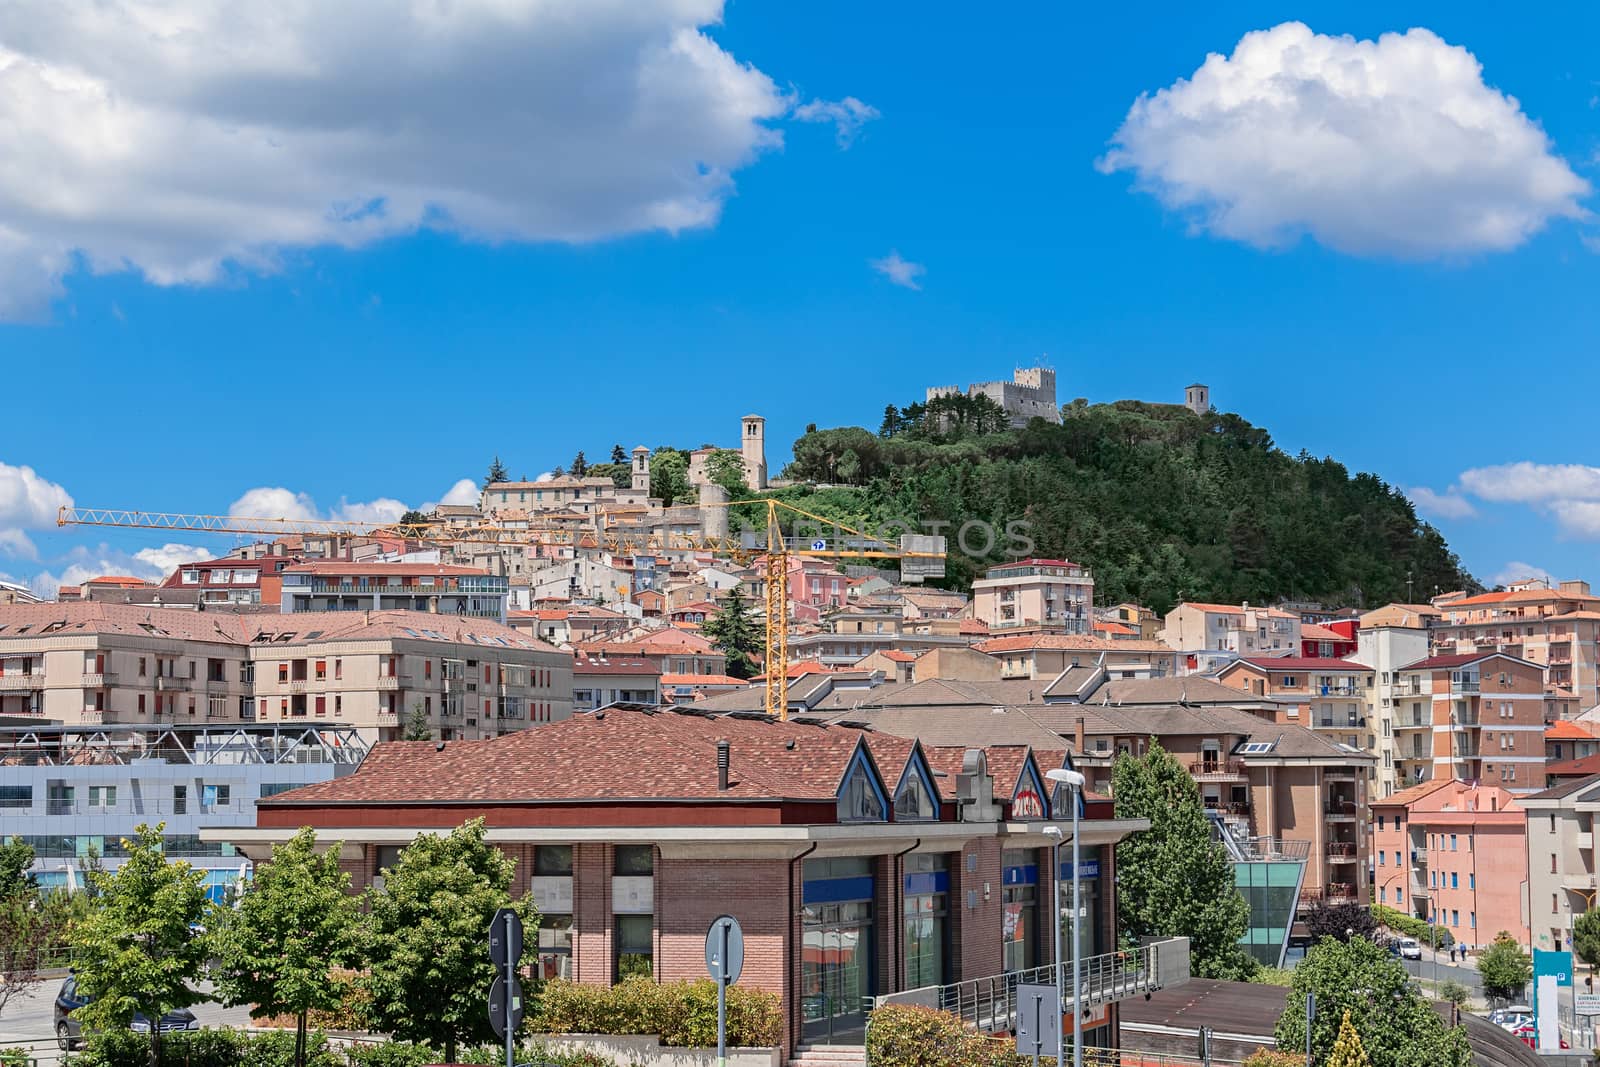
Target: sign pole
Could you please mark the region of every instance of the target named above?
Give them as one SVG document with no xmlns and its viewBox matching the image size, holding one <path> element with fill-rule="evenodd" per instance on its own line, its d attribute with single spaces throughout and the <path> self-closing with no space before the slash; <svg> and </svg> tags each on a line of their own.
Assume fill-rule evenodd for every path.
<svg viewBox="0 0 1600 1067">
<path fill-rule="evenodd" d="M 504 1015 L 507 1021 L 505 1036 L 506 1067 L 515 1067 L 515 1027 L 511 1024 L 513 988 L 515 981 L 515 969 L 516 961 L 508 950 L 506 954 L 505 973 L 505 989 L 506 1003 Z M 508 936 L 511 923 L 516 921 L 514 914 L 508 913 L 506 922 Z M 511 941 L 509 935 L 507 941 Z"/>
<path fill-rule="evenodd" d="M 1312 1028 L 1315 1010 L 1315 993 L 1308 993 L 1306 1000 L 1306 1067 L 1313 1067 L 1312 1058 Z"/>
<path fill-rule="evenodd" d="M 737 981 L 742 971 L 744 948 L 742 928 L 735 917 L 724 915 L 713 921 L 706 935 L 705 952 L 708 975 L 717 983 L 717 1067 L 726 1067 L 726 1002 L 728 986 Z"/>
<path fill-rule="evenodd" d="M 718 1052 L 718 1067 L 726 1067 L 726 1002 L 727 980 L 726 967 L 724 973 L 717 978 L 718 1002 L 717 1032 Z M 728 953 L 731 928 L 728 924 L 719 924 L 719 929 L 721 944 L 721 959 L 725 961 L 729 958 Z"/>
</svg>

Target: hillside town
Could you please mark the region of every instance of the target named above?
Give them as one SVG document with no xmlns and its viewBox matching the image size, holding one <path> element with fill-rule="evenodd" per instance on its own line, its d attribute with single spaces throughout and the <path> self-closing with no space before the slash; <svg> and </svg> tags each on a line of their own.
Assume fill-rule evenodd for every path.
<svg viewBox="0 0 1600 1067">
<path fill-rule="evenodd" d="M 1589 842 L 1600 799 L 1600 600 L 1585 581 L 1526 578 L 1489 592 L 1453 591 L 1365 610 L 1286 600 L 1271 604 L 1180 602 L 1164 612 L 1096 596 L 1094 568 L 1076 560 L 1024 557 L 991 564 L 967 589 L 930 585 L 927 568 L 845 558 L 863 543 L 729 535 L 729 503 L 769 491 L 761 417 L 740 419 L 740 448 L 696 451 L 686 473 L 697 504 L 674 509 L 652 494 L 648 449 L 633 448 L 623 476 L 485 480 L 478 505 L 442 505 L 416 522 L 260 538 L 176 566 L 160 582 L 105 574 L 41 597 L 7 584 L 0 619 L 0 830 L 31 849 L 27 875 L 42 891 L 76 893 L 124 862 L 137 827 L 160 821 L 166 855 L 191 864 L 216 899 L 238 891 L 302 826 L 338 840 L 353 890 L 374 890 L 415 835 L 478 813 L 541 915 L 535 973 L 583 983 L 643 972 L 665 982 L 698 974 L 688 943 L 719 907 L 772 934 L 754 973 L 780 1000 L 784 1047 L 859 1043 L 870 1002 L 1050 966 L 1055 950 L 1037 895 L 1071 873 L 1050 874 L 1051 822 L 1081 803 L 1079 953 L 1097 960 L 1118 949 L 1116 846 L 1147 824 L 1117 812 L 1118 762 L 1165 752 L 1185 774 L 1249 912 L 1238 948 L 1256 967 L 1285 968 L 1304 955 L 1324 912 L 1354 907 L 1416 920 L 1462 964 L 1507 935 L 1526 951 L 1567 952 L 1600 883 Z M 970 389 L 1023 419 L 1054 398 L 1053 375 L 1036 369 Z M 1102 994 L 1083 1029 L 1092 1046 L 1117 1047 L 1128 996 L 1162 986 L 1150 976 Z M 721 454 L 746 484 L 719 484 L 707 473 Z M 1211 409 L 1206 387 L 1190 386 L 1183 405 L 1200 416 Z M 1182 937 L 1160 950 L 1187 981 Z M 788 881 L 794 913 L 767 891 Z M 1083 776 L 1076 802 L 1059 772 Z"/>
</svg>

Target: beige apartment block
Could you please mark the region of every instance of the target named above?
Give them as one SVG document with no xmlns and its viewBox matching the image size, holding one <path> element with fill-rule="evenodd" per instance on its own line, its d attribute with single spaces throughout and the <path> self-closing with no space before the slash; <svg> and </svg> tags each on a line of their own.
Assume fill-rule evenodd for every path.
<svg viewBox="0 0 1600 1067">
<path fill-rule="evenodd" d="M 1168 646 L 1182 653 L 1219 652 L 1242 656 L 1278 653 L 1298 656 L 1301 648 L 1301 621 L 1299 615 L 1278 609 L 1254 607 L 1248 604 L 1234 605 L 1184 602 L 1176 606 L 1166 616 L 1162 638 Z"/>
<path fill-rule="evenodd" d="M 1546 668 L 1544 691 L 1547 719 L 1571 718 L 1600 704 L 1600 597 L 1591 594 L 1589 583 L 1579 580 L 1562 581 L 1553 588 L 1541 580 L 1516 583 L 1505 591 L 1436 602 L 1442 617 L 1433 631 L 1434 650 L 1441 653 L 1503 652 Z"/>
<path fill-rule="evenodd" d="M 488 619 L 458 618 L 404 611 L 239 615 L 97 603 L 0 607 L 0 714 L 34 716 L 67 724 L 331 723 L 356 728 L 370 741 L 398 738 L 413 712 L 425 716 L 436 739 L 488 738 L 572 714 L 572 656 Z"/>
<path fill-rule="evenodd" d="M 1401 668 L 1426 658 L 1429 651 L 1429 633 L 1426 616 L 1407 610 L 1405 605 L 1391 605 L 1362 617 L 1362 627 L 1357 633 L 1357 650 L 1347 658 L 1370 668 L 1375 683 L 1365 691 L 1365 717 L 1375 740 L 1373 750 L 1376 755 L 1374 797 L 1390 797 L 1407 786 L 1400 774 L 1398 740 L 1396 729 L 1397 715 L 1402 706 L 1401 690 Z"/>
<path fill-rule="evenodd" d="M 1526 815 L 1529 924 L 1533 948 L 1569 950 L 1574 919 L 1593 907 L 1600 884 L 1595 861 L 1594 834 L 1596 816 L 1600 811 L 1600 774 L 1560 784 L 1517 800 Z"/>
<path fill-rule="evenodd" d="M 1027 559 L 990 567 L 983 578 L 973 582 L 972 615 L 996 632 L 1023 630 L 1072 634 L 1089 634 L 1093 621 L 1093 577 L 1086 567 L 1061 559 Z"/>
<path fill-rule="evenodd" d="M 999 659 L 1004 679 L 1022 678 L 1052 680 L 1069 668 L 1103 666 L 1112 678 L 1165 677 L 1176 674 L 1176 653 L 1163 643 L 1154 641 L 1120 640 L 1084 635 L 1035 634 L 1002 636 L 979 641 L 972 646 L 977 650 Z"/>
</svg>

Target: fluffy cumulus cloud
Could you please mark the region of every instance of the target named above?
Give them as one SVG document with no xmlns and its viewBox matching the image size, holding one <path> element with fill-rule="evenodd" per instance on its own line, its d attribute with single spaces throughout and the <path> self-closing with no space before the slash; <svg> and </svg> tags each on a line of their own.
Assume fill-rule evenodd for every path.
<svg viewBox="0 0 1600 1067">
<path fill-rule="evenodd" d="M 161 581 L 182 563 L 211 558 L 216 554 L 203 547 L 177 543 L 171 543 L 130 552 L 101 543 L 95 546 L 76 545 L 55 562 L 56 569 L 39 571 L 27 583 L 36 594 L 48 598 L 54 597 L 60 585 L 77 585 L 94 578 L 109 575 L 127 575 L 155 582 Z"/>
<path fill-rule="evenodd" d="M 840 148 L 848 148 L 854 141 L 861 128 L 868 122 L 880 117 L 880 111 L 852 96 L 848 96 L 838 101 L 815 100 L 804 103 L 794 109 L 793 116 L 797 121 L 819 123 L 831 123 L 835 126 L 837 142 Z"/>
<path fill-rule="evenodd" d="M 1542 567 L 1521 561 L 1512 560 L 1504 565 L 1490 580 L 1490 585 L 1503 586 L 1530 579 L 1542 579 L 1554 584 L 1557 580 L 1553 574 Z"/>
<path fill-rule="evenodd" d="M 462 0 L 394 5 L 376 0 L 283 0 L 265 5 L 218 0 L 108 0 L 90 5 L 17 0 L 0 6 L 0 159 L 27 163 L 0 167 L 0 318 L 40 315 L 70 270 L 134 271 L 156 284 L 210 283 L 234 269 L 272 269 L 284 248 L 355 246 L 430 226 L 484 241 L 586 241 L 646 231 L 673 232 L 712 225 L 732 188 L 732 174 L 783 139 L 775 124 L 797 105 L 767 74 L 733 57 L 702 31 L 722 17 L 723 0 Z M 804 105 L 806 120 L 834 122 L 843 140 L 877 112 L 848 98 Z"/>
<path fill-rule="evenodd" d="M 1583 218 L 1589 186 L 1554 150 L 1543 130 L 1522 112 L 1518 101 L 1485 83 L 1481 65 L 1471 53 L 1420 27 L 1367 40 L 1318 34 L 1297 21 L 1244 35 L 1230 56 L 1211 54 L 1193 75 L 1136 101 L 1099 164 L 1102 171 L 1131 171 L 1137 184 L 1205 232 L 1263 247 L 1284 246 L 1307 234 L 1330 248 L 1351 254 L 1427 258 L 1506 250 L 1521 244 L 1555 218 Z"/>
<path fill-rule="evenodd" d="M 1470 518 L 1478 513 L 1471 502 L 1453 488 L 1441 493 L 1426 487 L 1416 487 L 1406 491 L 1417 510 L 1431 517 L 1450 519 Z"/>
<path fill-rule="evenodd" d="M 919 278 L 924 274 L 926 269 L 924 265 L 904 259 L 897 250 L 891 250 L 887 256 L 869 261 L 871 268 L 884 276 L 893 284 L 914 290 L 920 290 Z"/>
<path fill-rule="evenodd" d="M 59 508 L 74 504 L 71 495 L 60 485 L 43 478 L 30 466 L 15 466 L 0 462 L 0 556 L 25 559 L 37 559 L 37 548 L 25 531 L 49 528 L 55 525 Z"/>
<path fill-rule="evenodd" d="M 313 521 L 326 520 L 343 522 L 385 524 L 397 522 L 411 507 L 403 501 L 382 497 L 367 501 L 354 501 L 342 496 L 336 505 L 324 512 L 310 495 L 281 487 L 257 487 L 246 491 L 228 507 L 228 515 L 246 517 Z M 470 504 L 479 502 L 479 491 L 472 479 L 460 479 L 438 500 L 422 504 L 419 510 L 428 511 L 439 504 Z"/>
<path fill-rule="evenodd" d="M 424 503 L 419 510 L 428 512 L 440 505 L 477 505 L 482 497 L 478 485 L 472 478 L 462 478 L 453 484 L 447 492 L 438 500 Z"/>
<path fill-rule="evenodd" d="M 321 518 L 311 497 L 304 493 L 297 493 L 281 487 L 258 487 L 248 490 L 228 507 L 227 514 L 242 517 L 302 520 L 313 520 Z"/>
</svg>

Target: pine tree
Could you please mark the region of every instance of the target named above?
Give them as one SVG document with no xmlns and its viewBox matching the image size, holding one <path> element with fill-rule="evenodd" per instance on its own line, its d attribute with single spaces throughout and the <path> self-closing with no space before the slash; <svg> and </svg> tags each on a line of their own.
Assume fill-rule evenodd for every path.
<svg viewBox="0 0 1600 1067">
<path fill-rule="evenodd" d="M 885 409 L 883 420 L 880 426 L 879 435 L 886 438 L 894 436 L 900 430 L 901 418 L 899 410 L 894 404 L 888 404 Z"/>
<path fill-rule="evenodd" d="M 1326 1067 L 1371 1067 L 1370 1061 L 1352 1022 L 1350 1009 L 1346 1008 L 1332 1052 L 1326 1062 Z"/>
<path fill-rule="evenodd" d="M 616 464 L 626 464 L 628 459 L 622 445 L 619 443 L 614 445 L 611 451 L 611 463 Z"/>
<path fill-rule="evenodd" d="M 495 482 L 506 482 L 509 478 L 509 474 L 497 454 L 493 459 L 485 478 L 484 489 Z"/>
<path fill-rule="evenodd" d="M 1119 922 L 1123 939 L 1135 943 L 1143 937 L 1188 936 L 1191 940 L 1191 971 L 1195 976 L 1228 980 L 1249 979 L 1258 966 L 1239 944 L 1249 922 L 1249 906 L 1236 888 L 1234 869 L 1222 844 L 1215 839 L 1194 780 L 1180 763 L 1153 739 L 1145 756 L 1120 755 L 1112 768 L 1116 817 L 1150 819 L 1150 829 L 1132 834 L 1117 846 Z"/>
<path fill-rule="evenodd" d="M 408 741 L 428 741 L 433 739 L 431 726 L 423 705 L 419 702 L 414 704 L 408 717 L 402 739 Z"/>
<path fill-rule="evenodd" d="M 702 626 L 702 632 L 726 658 L 726 672 L 732 677 L 747 679 L 755 673 L 753 654 L 762 647 L 762 637 L 747 609 L 744 599 L 736 586 L 715 616 L 708 618 Z"/>
<path fill-rule="evenodd" d="M 570 472 L 573 477 L 577 478 L 581 478 L 586 475 L 588 468 L 588 464 L 584 452 L 579 450 L 572 461 L 570 467 Z"/>
</svg>

